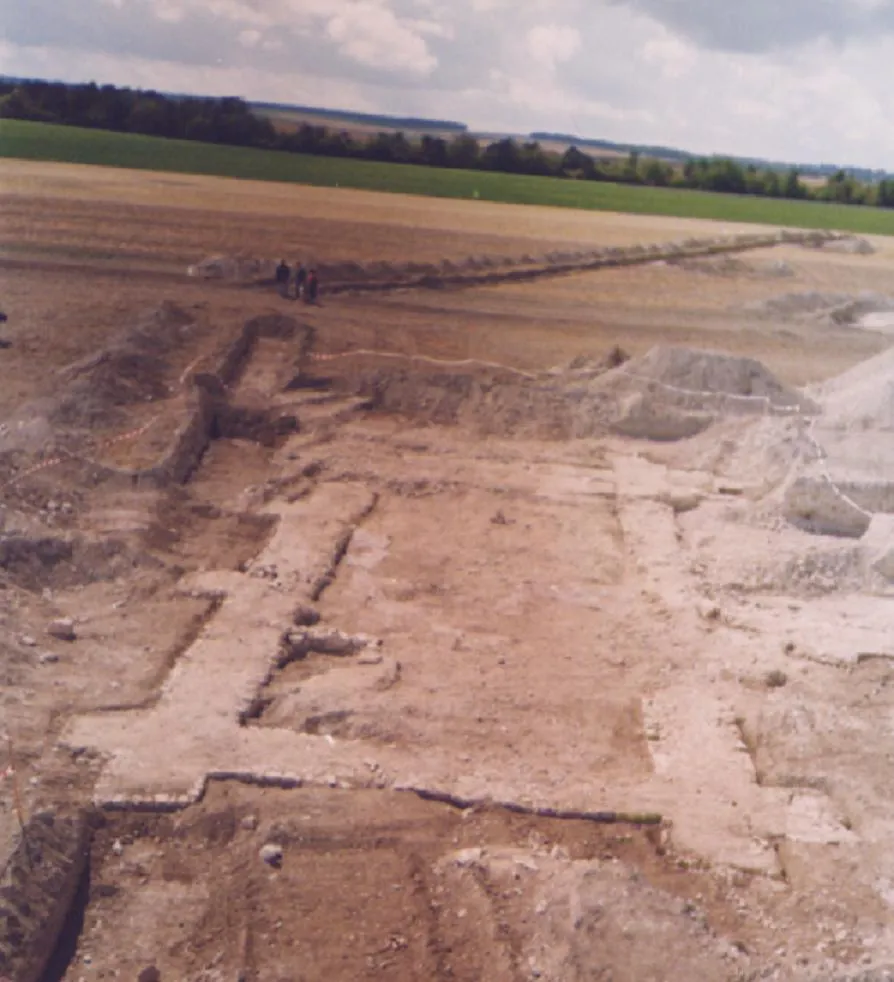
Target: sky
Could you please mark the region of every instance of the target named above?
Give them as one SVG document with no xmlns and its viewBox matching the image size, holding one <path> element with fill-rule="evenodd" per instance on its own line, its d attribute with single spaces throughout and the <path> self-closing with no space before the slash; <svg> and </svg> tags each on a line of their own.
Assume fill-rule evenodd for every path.
<svg viewBox="0 0 894 982">
<path fill-rule="evenodd" d="M 894 0 L 0 0 L 0 72 L 10 75 L 117 84 L 204 95 L 239 95 L 247 99 L 457 120 L 479 131 L 506 133 L 561 132 L 618 141 L 666 145 L 700 153 L 724 153 L 806 163 L 833 163 L 894 169 L 894 83 Z"/>
</svg>

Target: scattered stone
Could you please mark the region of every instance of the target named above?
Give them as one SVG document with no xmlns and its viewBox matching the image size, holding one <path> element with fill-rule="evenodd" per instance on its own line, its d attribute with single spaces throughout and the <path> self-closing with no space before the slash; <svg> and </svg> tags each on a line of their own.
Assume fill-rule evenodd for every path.
<svg viewBox="0 0 894 982">
<path fill-rule="evenodd" d="M 320 615 L 318 609 L 306 604 L 299 604 L 296 608 L 293 614 L 293 622 L 297 627 L 315 626 L 320 620 Z"/>
<path fill-rule="evenodd" d="M 533 873 L 539 872 L 539 866 L 533 859 L 526 857 L 517 857 L 515 861 L 517 867 Z"/>
<path fill-rule="evenodd" d="M 20 639 L 21 645 L 28 647 L 34 647 L 38 644 L 35 638 L 29 635 L 23 635 Z"/>
<path fill-rule="evenodd" d="M 479 847 L 473 847 L 458 851 L 452 858 L 455 865 L 461 868 L 467 868 L 480 863 L 483 855 L 483 850 Z"/>
<path fill-rule="evenodd" d="M 251 569 L 249 575 L 255 578 L 274 580 L 278 579 L 279 573 L 275 564 L 257 566 Z"/>
<path fill-rule="evenodd" d="M 708 602 L 700 602 L 697 607 L 698 615 L 704 620 L 714 622 L 721 620 L 722 616 L 722 612 L 718 605 Z"/>
<path fill-rule="evenodd" d="M 771 670 L 765 677 L 765 685 L 769 688 L 779 688 L 783 687 L 787 684 L 788 680 L 786 673 L 780 670 Z"/>
<path fill-rule="evenodd" d="M 76 640 L 77 637 L 74 626 L 74 621 L 70 618 L 58 618 L 50 622 L 47 628 L 47 633 L 51 636 L 59 640 L 70 642 Z"/>
<path fill-rule="evenodd" d="M 240 824 L 243 830 L 249 831 L 253 831 L 257 829 L 259 823 L 258 816 L 251 814 L 243 817 Z"/>
<path fill-rule="evenodd" d="M 116 839 L 113 843 L 111 850 L 114 855 L 120 857 L 124 852 L 124 847 L 120 839 Z"/>
<path fill-rule="evenodd" d="M 828 241 L 822 244 L 821 248 L 827 252 L 834 252 L 855 255 L 873 255 L 876 251 L 872 244 L 864 238 L 856 236 Z"/>
<path fill-rule="evenodd" d="M 370 652 L 364 652 L 358 657 L 357 662 L 360 665 L 369 666 L 380 665 L 383 661 L 383 655 L 375 650 Z"/>
<path fill-rule="evenodd" d="M 278 869 L 281 865 L 284 852 L 283 847 L 275 843 L 267 843 L 259 850 L 259 855 L 263 862 L 270 866 Z"/>
<path fill-rule="evenodd" d="M 53 652 L 44 652 L 39 655 L 38 660 L 39 664 L 43 665 L 56 663 L 60 660 L 59 655 Z"/>
<path fill-rule="evenodd" d="M 697 509 L 703 500 L 703 495 L 697 492 L 689 492 L 674 490 L 660 496 L 660 499 L 672 509 L 677 516 Z"/>
<path fill-rule="evenodd" d="M 138 982 L 160 982 L 161 976 L 159 971 L 156 966 L 152 965 L 141 970 L 138 976 Z"/>
<path fill-rule="evenodd" d="M 347 656 L 370 647 L 381 647 L 382 641 L 363 634 L 348 635 L 336 630 L 305 627 L 287 631 L 283 636 L 282 641 L 283 654 L 280 660 L 281 667 L 293 660 L 303 659 L 310 652 L 330 655 Z"/>
</svg>

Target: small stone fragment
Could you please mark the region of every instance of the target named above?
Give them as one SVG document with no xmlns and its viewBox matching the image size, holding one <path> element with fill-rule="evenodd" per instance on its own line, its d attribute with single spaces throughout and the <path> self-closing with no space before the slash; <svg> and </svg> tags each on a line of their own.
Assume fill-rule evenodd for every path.
<svg viewBox="0 0 894 982">
<path fill-rule="evenodd" d="M 715 622 L 721 620 L 722 612 L 720 608 L 715 604 L 708 602 L 700 602 L 697 607 L 698 614 L 703 620 Z"/>
<path fill-rule="evenodd" d="M 310 652 L 331 655 L 348 656 L 369 647 L 381 647 L 381 641 L 362 634 L 348 635 L 336 630 L 308 627 L 288 630 L 282 637 L 283 656 L 281 660 L 283 664 L 303 658 Z"/>
<path fill-rule="evenodd" d="M 360 665 L 369 666 L 378 665 L 383 662 L 383 656 L 381 653 L 374 651 L 367 651 L 358 656 L 357 663 Z"/>
<path fill-rule="evenodd" d="M 240 824 L 243 829 L 247 831 L 253 831 L 257 828 L 259 823 L 257 815 L 250 814 L 243 817 Z"/>
<path fill-rule="evenodd" d="M 60 660 L 59 655 L 53 652 L 43 652 L 38 656 L 38 661 L 40 665 L 56 663 Z"/>
<path fill-rule="evenodd" d="M 278 869 L 281 865 L 283 857 L 283 848 L 279 844 L 273 843 L 267 843 L 260 849 L 259 854 L 260 858 L 267 864 Z"/>
<path fill-rule="evenodd" d="M 481 862 L 483 855 L 483 850 L 477 846 L 457 851 L 452 858 L 455 865 L 461 868 L 465 868 L 473 866 Z"/>
<path fill-rule="evenodd" d="M 310 605 L 304 604 L 299 604 L 296 608 L 293 614 L 293 622 L 296 626 L 300 627 L 315 626 L 320 620 L 320 615 L 318 610 Z"/>
<path fill-rule="evenodd" d="M 138 976 L 138 982 L 160 982 L 161 977 L 159 971 L 156 966 L 152 965 L 141 970 Z"/>
<path fill-rule="evenodd" d="M 51 636 L 59 640 L 68 641 L 74 641 L 76 637 L 74 622 L 71 618 L 57 618 L 50 622 L 47 628 L 47 633 Z"/>
<path fill-rule="evenodd" d="M 27 647 L 34 647 L 38 644 L 35 638 L 29 635 L 23 635 L 20 639 L 21 644 Z"/>
</svg>

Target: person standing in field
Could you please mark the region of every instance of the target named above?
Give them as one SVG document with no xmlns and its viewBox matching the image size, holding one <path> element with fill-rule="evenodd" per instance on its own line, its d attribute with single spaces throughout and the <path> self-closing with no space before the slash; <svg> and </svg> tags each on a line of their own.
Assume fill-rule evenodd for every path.
<svg viewBox="0 0 894 982">
<path fill-rule="evenodd" d="M 306 284 L 307 276 L 307 271 L 305 268 L 303 263 L 299 263 L 296 267 L 295 274 L 295 300 L 301 299 Z"/>
<path fill-rule="evenodd" d="M 282 258 L 276 269 L 275 278 L 279 293 L 283 297 L 288 296 L 288 289 L 290 274 L 289 267 Z"/>
<path fill-rule="evenodd" d="M 312 268 L 309 272 L 305 289 L 305 298 L 307 303 L 311 304 L 315 304 L 317 300 L 319 285 L 318 277 L 316 269 Z"/>
</svg>

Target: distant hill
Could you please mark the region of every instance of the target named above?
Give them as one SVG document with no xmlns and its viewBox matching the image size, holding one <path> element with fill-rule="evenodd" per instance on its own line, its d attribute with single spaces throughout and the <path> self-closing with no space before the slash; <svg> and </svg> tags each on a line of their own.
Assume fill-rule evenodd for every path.
<svg viewBox="0 0 894 982">
<path fill-rule="evenodd" d="M 773 161 L 759 158 L 724 155 L 700 155 L 674 148 L 649 145 L 616 143 L 611 141 L 580 137 L 564 133 L 532 132 L 528 138 L 541 142 L 550 142 L 577 146 L 581 149 L 601 150 L 606 152 L 628 154 L 633 152 L 671 162 L 684 163 L 688 160 L 701 157 L 732 159 L 743 166 L 752 166 L 783 172 L 795 168 L 804 176 L 827 177 L 842 169 L 858 180 L 866 182 L 875 182 L 894 176 L 889 171 L 825 163 L 817 164 L 808 164 Z"/>
<path fill-rule="evenodd" d="M 459 122 L 413 117 L 405 117 L 336 110 L 283 103 L 249 102 L 251 108 L 262 113 L 290 114 L 306 118 L 318 118 L 321 124 L 328 122 L 336 122 L 348 125 L 357 125 L 377 127 L 388 130 L 402 130 L 463 133 L 468 131 L 467 125 Z"/>
<path fill-rule="evenodd" d="M 693 154 L 673 148 L 660 146 L 618 143 L 606 140 L 591 138 L 585 138 L 563 133 L 534 132 L 529 134 L 529 139 L 541 142 L 549 142 L 572 145 L 582 149 L 602 150 L 616 154 L 627 154 L 635 152 L 645 156 L 654 157 L 662 160 L 684 162 L 692 158 Z"/>
</svg>

